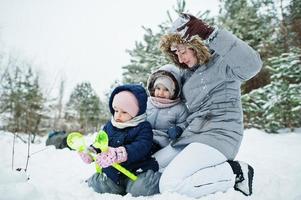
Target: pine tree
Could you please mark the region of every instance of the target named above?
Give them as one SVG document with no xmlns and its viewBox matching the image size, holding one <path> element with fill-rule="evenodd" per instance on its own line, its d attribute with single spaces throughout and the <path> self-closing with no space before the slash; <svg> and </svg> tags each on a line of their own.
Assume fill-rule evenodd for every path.
<svg viewBox="0 0 301 200">
<path fill-rule="evenodd" d="M 123 67 L 124 72 L 123 73 L 123 83 L 141 83 L 145 86 L 149 76 L 151 72 L 165 64 L 170 63 L 170 60 L 166 57 L 162 53 L 159 48 L 159 42 L 162 35 L 166 34 L 171 25 L 173 21 L 169 12 L 167 10 L 168 20 L 157 26 L 159 29 L 158 33 L 154 33 L 152 29 L 143 27 L 145 33 L 143 38 L 143 42 L 136 42 L 134 50 L 127 50 L 127 51 L 131 57 L 131 64 L 127 65 Z M 174 12 L 179 13 L 184 12 L 186 4 L 185 0 L 178 0 L 177 3 L 176 8 L 174 8 Z"/>
<path fill-rule="evenodd" d="M 41 121 L 42 116 L 42 112 L 44 100 L 44 98 L 39 85 L 39 80 L 38 76 L 34 76 L 33 72 L 32 72 L 31 68 L 29 68 L 25 78 L 24 86 L 26 91 L 24 97 L 25 98 L 26 114 L 25 118 L 26 128 L 25 132 L 29 132 L 33 134 L 35 137 L 39 132 L 39 125 Z"/>
<path fill-rule="evenodd" d="M 104 124 L 109 120 L 111 115 L 109 110 L 108 101 L 108 100 L 104 101 L 100 101 L 100 117 L 99 122 L 100 124 Z"/>
<path fill-rule="evenodd" d="M 105 124 L 110 118 L 112 116 L 110 112 L 109 105 L 109 99 L 114 89 L 118 86 L 122 85 L 121 81 L 119 80 L 115 80 L 110 86 L 109 90 L 106 91 L 104 95 L 105 95 L 105 99 L 103 100 L 101 100 L 100 105 L 101 110 L 100 113 L 100 120 L 101 124 Z"/>
<path fill-rule="evenodd" d="M 275 104 L 271 104 L 266 108 L 271 112 L 267 117 L 274 121 L 279 121 L 279 123 L 271 125 L 270 129 L 273 130 L 286 127 L 292 129 L 301 125 L 301 68 L 301 64 L 300 57 L 301 53 L 300 49 L 292 49 L 290 53 L 283 53 L 279 58 L 275 57 L 270 59 L 271 65 L 275 73 L 271 76 L 272 81 L 270 87 L 272 92 L 267 95 L 269 99 L 275 100 Z"/>
<path fill-rule="evenodd" d="M 7 69 L 4 75 L 1 84 L 2 91 L 0 100 L 1 108 L 0 112 L 4 121 L 6 129 L 13 132 L 20 132 L 31 133 L 35 136 L 36 134 L 40 134 L 39 126 L 42 118 L 41 112 L 43 108 L 44 102 L 44 98 L 39 85 L 38 76 L 33 73 L 30 65 L 22 61 L 18 61 L 15 59 L 11 59 L 8 63 Z"/>
<path fill-rule="evenodd" d="M 282 128 L 288 128 L 292 129 L 301 126 L 301 63 L 300 59 L 301 51 L 300 49 L 291 49 L 291 53 L 284 53 L 278 57 L 274 57 L 269 60 L 270 67 L 273 73 L 271 77 L 271 83 L 268 85 L 243 96 L 242 99 L 245 110 L 245 122 L 248 127 L 256 127 L 265 129 L 268 132 L 275 132 Z"/>
<path fill-rule="evenodd" d="M 275 30 L 277 29 L 277 25 L 278 21 L 274 1 L 270 0 L 264 0 L 266 1 L 258 0 L 253 1 L 247 0 L 221 0 L 222 4 L 222 8 L 220 12 L 219 23 L 234 33 L 238 37 L 249 44 L 253 48 L 260 53 L 262 59 L 265 67 L 265 63 L 270 56 L 280 55 L 276 50 L 279 49 L 276 44 L 277 44 L 277 37 L 275 34 Z M 248 93 L 254 89 L 262 87 L 270 83 L 270 74 L 267 68 L 263 67 L 261 71 L 254 77 L 250 80 L 245 83 L 242 87 L 242 93 Z"/>
<path fill-rule="evenodd" d="M 21 131 L 21 128 L 23 124 L 21 122 L 21 114 L 25 112 L 23 111 L 25 110 L 21 101 L 22 101 L 21 84 L 20 70 L 17 66 L 13 71 L 11 67 L 11 73 L 8 69 L 8 67 L 4 75 L 3 76 L 1 84 L 2 91 L 1 98 L 1 108 L 0 112 L 2 115 L 3 121 L 5 125 L 4 125 L 6 129 L 13 132 L 17 132 Z"/>
<path fill-rule="evenodd" d="M 291 41 L 291 45 L 301 48 L 301 1 L 299 0 L 291 0 L 289 5 L 288 8 L 288 19 L 290 26 L 291 33 L 290 35 Z"/>
<path fill-rule="evenodd" d="M 159 42 L 162 35 L 166 34 L 171 25 L 174 20 L 173 20 L 169 11 L 167 13 L 168 19 L 164 22 L 162 24 L 158 25 L 159 29 L 159 33 L 153 33 L 152 29 L 143 27 L 146 33 L 145 33 L 143 38 L 143 42 L 136 42 L 134 50 L 127 50 L 127 51 L 131 57 L 131 64 L 124 66 L 123 79 L 123 83 L 142 83 L 145 87 L 149 76 L 153 71 L 163 65 L 172 62 L 164 55 L 163 55 L 159 48 Z M 178 0 L 177 3 L 176 8 L 173 9 L 174 12 L 178 14 L 183 12 L 187 12 L 186 9 L 186 0 Z M 202 13 L 201 12 L 196 15 L 201 18 L 208 22 L 212 23 L 213 19 L 209 18 L 209 11 L 206 11 Z"/>
<path fill-rule="evenodd" d="M 271 92 L 266 89 L 260 88 L 258 89 L 252 90 L 251 92 L 246 94 L 241 97 L 243 108 L 244 113 L 243 111 L 244 117 L 243 115 L 244 127 L 246 128 L 250 128 L 252 127 L 260 129 L 264 129 L 264 124 L 268 123 L 267 119 L 265 117 L 265 112 L 264 108 L 269 99 L 267 97 L 266 92 Z"/>
<path fill-rule="evenodd" d="M 82 82 L 84 83 L 77 84 L 77 85 L 71 94 L 68 103 L 67 102 L 66 117 L 67 121 L 71 121 L 73 123 L 78 123 L 80 127 L 75 127 L 86 133 L 91 131 L 95 131 L 99 129 L 100 123 L 99 125 L 100 115 L 100 100 L 89 82 Z"/>
<path fill-rule="evenodd" d="M 135 42 L 135 48 L 132 50 L 127 50 L 127 51 L 131 57 L 131 64 L 123 67 L 124 72 L 123 73 L 123 83 L 142 83 L 145 87 L 149 75 L 151 72 L 153 70 L 164 64 L 168 63 L 167 59 L 162 54 L 159 49 L 158 46 L 161 36 L 167 31 L 167 27 L 161 24 L 159 33 L 154 34 L 150 28 L 143 28 L 146 32 L 144 36 L 144 42 Z"/>
<path fill-rule="evenodd" d="M 264 59 L 273 55 L 273 49 L 275 41 L 273 36 L 277 25 L 277 15 L 274 3 L 274 1 L 270 0 L 257 0 L 253 1 L 247 0 L 221 0 L 222 4 L 222 8 L 220 12 L 219 22 L 225 27 L 232 31 L 235 35 L 247 43 L 254 48 L 258 50 L 263 58 Z"/>
</svg>

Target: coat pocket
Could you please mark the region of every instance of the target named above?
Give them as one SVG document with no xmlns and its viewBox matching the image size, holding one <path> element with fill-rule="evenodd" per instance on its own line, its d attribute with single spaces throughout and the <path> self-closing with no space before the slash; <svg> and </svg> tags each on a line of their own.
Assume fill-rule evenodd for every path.
<svg viewBox="0 0 301 200">
<path fill-rule="evenodd" d="M 194 133 L 194 134 L 198 134 L 202 132 L 203 128 L 209 123 L 211 118 L 211 114 L 207 114 L 207 115 L 202 117 L 198 117 L 194 118 L 190 124 L 189 123 L 188 130 L 190 131 Z"/>
</svg>

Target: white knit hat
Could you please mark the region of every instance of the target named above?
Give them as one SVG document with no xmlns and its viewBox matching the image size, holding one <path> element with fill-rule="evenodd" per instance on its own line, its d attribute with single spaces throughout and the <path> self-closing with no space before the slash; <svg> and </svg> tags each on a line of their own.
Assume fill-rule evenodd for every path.
<svg viewBox="0 0 301 200">
<path fill-rule="evenodd" d="M 155 79 L 154 86 L 155 89 L 158 84 L 162 84 L 163 86 L 167 88 L 171 95 L 172 96 L 174 95 L 175 89 L 175 85 L 174 81 L 169 77 L 167 76 L 159 76 L 156 80 Z"/>
</svg>

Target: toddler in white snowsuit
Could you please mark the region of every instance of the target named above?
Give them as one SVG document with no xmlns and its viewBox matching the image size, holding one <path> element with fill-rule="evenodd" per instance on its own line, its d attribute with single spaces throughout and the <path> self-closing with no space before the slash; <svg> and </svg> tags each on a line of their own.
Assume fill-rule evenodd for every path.
<svg viewBox="0 0 301 200">
<path fill-rule="evenodd" d="M 159 155 L 164 154 L 164 157 L 157 157 L 155 153 L 154 155 L 159 164 L 159 168 L 165 168 L 175 154 L 171 152 L 179 152 L 170 146 L 170 142 L 175 141 L 180 138 L 183 131 L 187 125 L 186 120 L 188 113 L 185 104 L 181 100 L 180 96 L 181 92 L 181 87 L 180 70 L 175 66 L 171 64 L 168 64 L 161 67 L 151 74 L 149 77 L 147 85 L 149 96 L 147 104 L 147 120 L 151 123 L 154 134 L 154 141 L 152 149 L 152 154 L 166 147 L 163 154 L 162 151 Z M 167 148 L 170 152 L 167 152 Z"/>
</svg>

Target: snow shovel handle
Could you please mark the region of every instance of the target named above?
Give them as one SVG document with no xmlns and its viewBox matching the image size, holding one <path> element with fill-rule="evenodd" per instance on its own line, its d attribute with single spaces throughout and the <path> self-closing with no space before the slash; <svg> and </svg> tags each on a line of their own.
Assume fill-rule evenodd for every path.
<svg viewBox="0 0 301 200">
<path fill-rule="evenodd" d="M 138 177 L 129 171 L 125 168 L 119 164 L 118 163 L 114 163 L 112 166 L 119 171 L 131 179 L 131 180 L 136 181 Z"/>
</svg>

